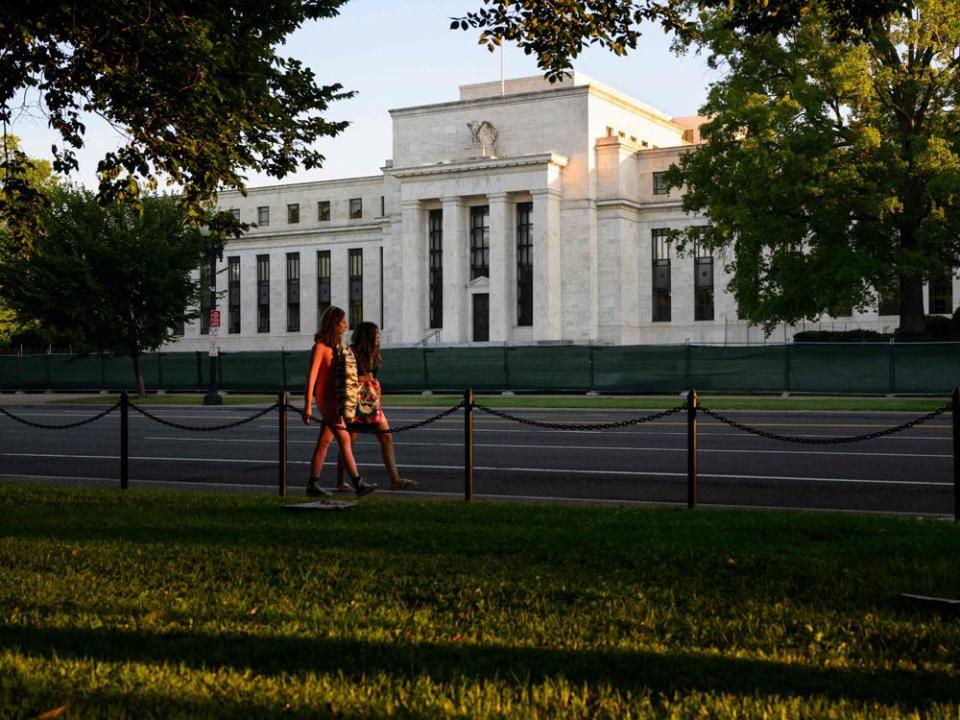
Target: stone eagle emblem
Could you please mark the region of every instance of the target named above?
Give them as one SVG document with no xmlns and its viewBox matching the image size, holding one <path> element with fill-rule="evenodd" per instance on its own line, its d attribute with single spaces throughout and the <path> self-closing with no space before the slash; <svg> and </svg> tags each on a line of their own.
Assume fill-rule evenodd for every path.
<svg viewBox="0 0 960 720">
<path fill-rule="evenodd" d="M 485 121 L 473 121 L 466 123 L 472 135 L 472 141 L 474 145 L 479 145 L 485 147 L 493 147 L 496 143 L 498 135 L 496 128 L 489 122 Z"/>
</svg>

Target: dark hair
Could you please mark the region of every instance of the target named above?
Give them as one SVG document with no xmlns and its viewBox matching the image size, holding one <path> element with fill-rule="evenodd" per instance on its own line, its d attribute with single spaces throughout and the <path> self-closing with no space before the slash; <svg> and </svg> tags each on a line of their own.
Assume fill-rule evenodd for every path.
<svg viewBox="0 0 960 720">
<path fill-rule="evenodd" d="M 345 317 L 345 313 L 341 308 L 331 305 L 326 308 L 320 318 L 318 325 L 318 329 L 314 337 L 314 341 L 326 344 L 332 348 L 337 344 L 338 337 L 337 332 L 337 327 L 341 320 Z"/>
<path fill-rule="evenodd" d="M 357 361 L 357 370 L 359 374 L 370 372 L 376 373 L 382 363 L 382 358 L 377 337 L 379 332 L 378 326 L 372 322 L 365 321 L 357 324 L 352 336 L 352 344 Z"/>
</svg>

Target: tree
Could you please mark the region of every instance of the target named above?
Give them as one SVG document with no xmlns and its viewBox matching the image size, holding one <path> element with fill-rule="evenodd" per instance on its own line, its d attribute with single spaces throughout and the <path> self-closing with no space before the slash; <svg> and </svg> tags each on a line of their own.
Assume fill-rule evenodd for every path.
<svg viewBox="0 0 960 720">
<path fill-rule="evenodd" d="M 827 32 L 831 19 L 824 6 L 815 6 L 793 29 L 778 36 L 756 36 L 733 28 L 724 10 L 704 15 L 701 40 L 710 53 L 709 64 L 726 68 L 726 76 L 711 87 L 702 113 L 712 118 L 700 128 L 705 143 L 683 157 L 667 176 L 672 186 L 685 186 L 683 209 L 705 213 L 712 224 L 698 238 L 707 248 L 733 247 L 731 286 L 744 317 L 767 326 L 866 308 L 881 292 L 899 298 L 900 330 L 923 331 L 923 279 L 955 268 L 960 260 L 960 120 L 955 107 L 960 95 L 960 9 L 955 3 L 915 0 L 908 15 L 890 15 L 853 37 L 838 40 Z"/>
<path fill-rule="evenodd" d="M 685 43 L 699 36 L 699 28 L 691 15 L 697 10 L 713 12 L 723 11 L 725 20 L 731 29 L 740 30 L 752 35 L 775 35 L 796 26 L 815 4 L 813 0 L 679 0 L 483 0 L 483 7 L 453 20 L 451 29 L 481 29 L 480 42 L 492 50 L 504 40 L 513 41 L 528 54 L 536 54 L 539 66 L 552 81 L 558 79 L 572 67 L 571 61 L 588 45 L 598 45 L 609 49 L 617 55 L 624 55 L 636 48 L 644 22 L 660 24 L 665 31 L 674 33 Z M 903 10 L 907 4 L 906 0 L 821 0 L 829 12 L 830 32 L 841 39 L 861 31 L 883 16 Z"/>
<path fill-rule="evenodd" d="M 40 222 L 40 217 L 47 198 L 55 187 L 57 182 L 49 162 L 27 158 L 20 149 L 18 137 L 8 134 L 2 141 L 0 148 L 0 164 L 5 166 L 12 162 L 16 162 L 21 170 L 17 182 L 0 184 L 0 193 L 8 193 L 14 196 L 14 201 L 18 203 L 22 210 L 19 228 L 32 227 L 34 233 Z M 27 333 L 34 335 L 42 331 L 36 319 L 19 317 L 4 301 L 0 295 L 0 346 L 8 345 L 15 339 Z M 12 242 L 12 229 L 4 223 L 0 222 L 0 243 L 9 246 Z"/>
<path fill-rule="evenodd" d="M 316 139 L 341 133 L 347 123 L 326 121 L 321 115 L 330 102 L 352 96 L 338 84 L 318 86 L 313 72 L 298 61 L 278 56 L 275 48 L 306 20 L 334 17 L 345 0 L 172 0 L 162 3 L 133 3 L 122 0 L 64 3 L 51 0 L 0 3 L 0 120 L 4 132 L 22 105 L 37 104 L 63 140 L 53 151 L 53 169 L 64 174 L 78 167 L 74 151 L 84 143 L 83 111 L 99 115 L 125 133 L 125 143 L 103 157 L 98 166 L 100 200 L 136 200 L 142 187 L 153 189 L 162 177 L 182 188 L 184 205 L 192 217 L 201 217 L 209 199 L 221 185 L 243 188 L 245 171 L 262 171 L 279 179 L 299 166 L 319 167 L 324 158 L 312 145 Z M 25 168 L 20 157 L 13 157 L 1 167 L 0 217 L 21 247 L 29 246 L 36 228 L 24 223 L 26 197 L 19 193 Z"/>
<path fill-rule="evenodd" d="M 29 257 L 9 246 L 0 247 L 0 292 L 12 308 L 24 316 L 38 318 L 42 324 L 74 338 L 80 347 L 132 358 L 139 394 L 145 393 L 140 360 L 142 353 L 154 350 L 172 337 L 174 325 L 196 318 L 200 291 L 190 272 L 200 265 L 208 240 L 188 221 L 187 212 L 177 197 L 145 194 L 139 210 L 118 202 L 104 208 L 91 191 L 61 188 L 55 190 L 43 219 L 45 232 L 39 237 Z"/>
</svg>

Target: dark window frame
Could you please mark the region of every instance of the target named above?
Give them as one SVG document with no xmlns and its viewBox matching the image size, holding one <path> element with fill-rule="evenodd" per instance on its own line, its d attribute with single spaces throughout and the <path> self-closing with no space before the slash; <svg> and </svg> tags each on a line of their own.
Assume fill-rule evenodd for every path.
<svg viewBox="0 0 960 720">
<path fill-rule="evenodd" d="M 239 256 L 228 257 L 228 334 L 239 334 L 241 330 L 241 268 Z"/>
<path fill-rule="evenodd" d="M 429 328 L 434 329 L 443 328 L 443 209 L 435 209 L 428 212 L 428 252 L 429 292 Z"/>
<path fill-rule="evenodd" d="M 660 171 L 656 172 L 653 172 L 653 195 L 669 195 L 669 187 L 666 181 L 665 174 L 666 176 L 666 171 Z"/>
<path fill-rule="evenodd" d="M 300 252 L 286 253 L 286 282 L 287 316 L 286 329 L 287 333 L 300 331 Z"/>
<path fill-rule="evenodd" d="M 928 280 L 928 303 L 929 315 L 948 315 L 953 313 L 952 273 L 943 273 L 943 274 L 931 276 Z"/>
<path fill-rule="evenodd" d="M 669 228 L 653 228 L 651 232 L 653 281 L 652 282 L 652 322 L 671 322 L 672 316 L 671 285 L 671 268 L 670 245 L 667 239 Z M 665 277 L 665 282 L 659 279 Z"/>
<path fill-rule="evenodd" d="M 323 201 L 318 201 L 317 210 L 317 217 L 319 222 L 329 221 L 331 218 L 331 204 L 329 200 L 325 200 Z"/>
<path fill-rule="evenodd" d="M 317 253 L 317 298 L 318 322 L 324 311 L 332 304 L 331 287 L 332 263 L 330 250 L 319 250 Z"/>
<path fill-rule="evenodd" d="M 489 205 L 482 206 L 471 206 L 470 211 L 470 281 L 482 277 L 489 277 L 489 250 L 490 242 Z"/>
<path fill-rule="evenodd" d="M 300 208 L 299 203 L 287 203 L 287 224 L 299 224 L 300 220 Z"/>
<path fill-rule="evenodd" d="M 533 226 L 532 222 L 533 202 L 524 202 L 516 204 L 517 258 L 517 327 L 533 326 Z"/>
<path fill-rule="evenodd" d="M 270 206 L 258 206 L 257 211 L 257 223 L 258 227 L 270 226 Z"/>
<path fill-rule="evenodd" d="M 697 241 L 694 245 L 694 321 L 715 321 L 715 313 L 714 300 L 715 296 L 714 259 L 712 254 Z M 709 282 L 703 282 L 701 275 L 709 274 Z M 708 268 L 707 272 L 701 274 L 701 268 Z"/>
<path fill-rule="evenodd" d="M 363 215 L 362 198 L 351 198 L 348 203 L 349 213 L 349 219 L 362 219 Z"/>
<path fill-rule="evenodd" d="M 349 328 L 354 329 L 363 319 L 363 248 L 348 249 L 349 303 Z"/>
<path fill-rule="evenodd" d="M 270 333 L 270 255 L 256 255 L 257 267 L 257 333 Z"/>
</svg>

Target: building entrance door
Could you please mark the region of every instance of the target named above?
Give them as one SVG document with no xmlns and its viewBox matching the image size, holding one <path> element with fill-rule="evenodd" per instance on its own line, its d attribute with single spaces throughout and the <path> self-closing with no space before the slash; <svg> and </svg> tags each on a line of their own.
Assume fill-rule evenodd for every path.
<svg viewBox="0 0 960 720">
<path fill-rule="evenodd" d="M 473 342 L 484 342 L 489 341 L 489 293 L 473 294 Z"/>
</svg>

